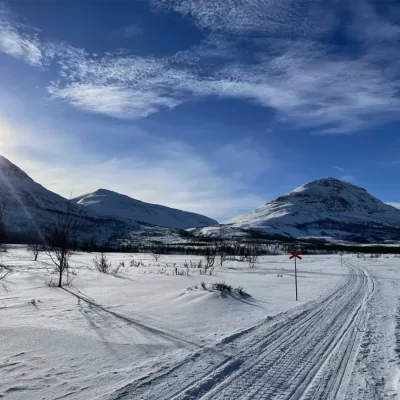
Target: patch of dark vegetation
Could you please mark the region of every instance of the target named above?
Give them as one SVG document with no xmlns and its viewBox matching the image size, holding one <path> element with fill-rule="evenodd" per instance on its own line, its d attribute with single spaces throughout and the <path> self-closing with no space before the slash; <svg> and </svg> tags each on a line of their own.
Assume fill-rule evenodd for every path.
<svg viewBox="0 0 400 400">
<path fill-rule="evenodd" d="M 217 282 L 213 283 L 209 286 L 203 281 L 198 285 L 196 285 L 188 288 L 187 291 L 204 290 L 214 292 L 218 291 L 221 292 L 225 292 L 237 294 L 242 297 L 248 298 L 251 297 L 242 286 L 234 287 L 232 285 L 228 284 L 223 281 L 221 282 Z"/>
</svg>

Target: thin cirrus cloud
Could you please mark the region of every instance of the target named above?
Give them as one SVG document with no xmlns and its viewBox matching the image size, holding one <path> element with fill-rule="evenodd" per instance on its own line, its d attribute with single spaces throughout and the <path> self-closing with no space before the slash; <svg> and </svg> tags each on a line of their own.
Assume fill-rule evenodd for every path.
<svg viewBox="0 0 400 400">
<path fill-rule="evenodd" d="M 227 32 L 235 34 L 244 34 L 261 33 L 269 35 L 285 36 L 319 34 L 328 31 L 337 20 L 332 8 L 317 1 L 279 0 L 217 0 L 213 1 L 201 0 L 151 0 L 152 4 L 159 9 L 173 10 L 184 15 L 192 17 L 195 23 L 200 27 L 222 32 Z"/>
<path fill-rule="evenodd" d="M 23 26 L 16 26 L 4 17 L 0 27 L 2 40 L 0 50 L 35 65 L 53 62 L 59 67 L 59 80 L 48 84 L 48 90 L 52 99 L 65 101 L 80 109 L 123 119 L 135 119 L 175 108 L 185 102 L 210 96 L 241 99 L 275 111 L 282 123 L 310 128 L 321 133 L 346 133 L 358 131 L 392 119 L 398 119 L 400 79 L 397 73 L 400 51 L 396 46 L 400 31 L 395 23 L 380 16 L 363 0 L 350 5 L 342 4 L 352 16 L 352 21 L 347 28 L 348 35 L 359 42 L 362 50 L 350 57 L 334 44 L 329 44 L 321 40 L 339 26 L 336 10 L 332 3 L 288 1 L 231 1 L 199 2 L 190 0 L 154 2 L 155 10 L 171 9 L 192 18 L 194 23 L 211 31 L 201 44 L 167 57 L 143 57 L 124 52 L 101 55 L 94 55 L 63 43 L 38 42 L 37 38 L 24 32 Z M 365 26 L 366 21 L 380 34 L 372 38 Z M 245 58 L 249 48 L 252 52 L 251 63 Z"/>
<path fill-rule="evenodd" d="M 12 161 L 25 171 L 36 181 L 43 184 L 49 189 L 66 197 L 77 196 L 94 191 L 100 188 L 106 188 L 151 203 L 158 203 L 186 210 L 205 214 L 222 220 L 243 211 L 260 205 L 264 199 L 249 190 L 249 178 L 220 173 L 212 155 L 207 159 L 197 154 L 194 148 L 181 142 L 152 137 L 145 143 L 146 151 L 118 158 L 89 153 L 82 148 L 77 138 L 62 133 L 55 138 L 51 131 L 37 120 L 31 120 L 27 123 L 20 120 L 12 121 L 5 115 L 0 115 L 0 131 L 4 142 L 2 149 Z M 227 152 L 225 147 L 215 151 L 219 163 L 229 165 L 236 164 L 235 155 L 243 148 L 250 159 L 260 158 L 259 151 L 249 143 L 238 142 L 230 145 Z M 64 122 L 61 130 L 70 133 L 74 126 Z M 74 149 L 74 151 L 65 151 L 65 149 Z M 263 172 L 258 168 L 258 174 Z M 238 161 L 244 163 L 246 159 Z"/>
<path fill-rule="evenodd" d="M 16 58 L 21 59 L 34 66 L 38 66 L 42 65 L 42 53 L 40 49 L 40 44 L 35 35 L 24 33 L 22 32 L 29 27 L 17 22 L 13 19 L 13 16 L 5 5 L 6 4 L 0 2 L 0 51 Z"/>
</svg>

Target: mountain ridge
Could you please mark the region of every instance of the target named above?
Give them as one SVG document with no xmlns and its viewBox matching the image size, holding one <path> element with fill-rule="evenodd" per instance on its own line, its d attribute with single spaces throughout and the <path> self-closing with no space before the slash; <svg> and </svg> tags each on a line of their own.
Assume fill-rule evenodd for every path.
<svg viewBox="0 0 400 400">
<path fill-rule="evenodd" d="M 105 243 L 113 238 L 132 237 L 132 235 L 143 235 L 147 238 L 154 237 L 156 241 L 162 238 L 175 237 L 178 241 L 180 226 L 169 228 L 121 217 L 117 218 L 93 212 L 88 208 L 67 199 L 53 192 L 36 182 L 21 169 L 6 158 L 0 155 L 0 202 L 4 210 L 3 221 L 8 237 L 27 238 L 27 240 L 37 240 L 44 241 L 47 231 L 57 220 L 59 214 L 70 210 L 79 220 L 82 227 L 79 235 L 81 240 L 94 240 L 98 243 Z M 186 212 L 177 210 L 184 217 Z M 111 191 L 104 189 L 107 193 Z M 73 205 L 72 210 L 69 204 Z M 207 220 L 213 220 L 203 217 Z"/>
<path fill-rule="evenodd" d="M 400 210 L 381 201 L 367 192 L 364 188 L 333 178 L 325 178 L 312 181 L 298 187 L 284 195 L 265 203 L 256 209 L 223 222 L 219 227 L 225 227 L 232 231 L 236 229 L 241 232 L 252 231 L 257 231 L 264 234 L 281 236 L 291 238 L 322 238 L 330 240 L 364 241 L 368 242 L 376 240 L 400 240 Z M 218 229 L 209 228 L 197 233 L 214 236 L 219 236 Z"/>
<path fill-rule="evenodd" d="M 128 220 L 141 222 L 168 228 L 184 229 L 207 226 L 217 224 L 217 221 L 202 215 L 157 204 L 147 203 L 117 192 L 106 189 L 99 189 L 94 192 L 73 198 L 71 201 L 101 216 L 111 218 L 123 218 Z"/>
</svg>

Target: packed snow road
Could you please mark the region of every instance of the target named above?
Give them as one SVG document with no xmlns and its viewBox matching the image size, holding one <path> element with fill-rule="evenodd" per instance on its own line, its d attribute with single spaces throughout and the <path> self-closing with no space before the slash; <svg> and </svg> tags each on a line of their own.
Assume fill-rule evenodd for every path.
<svg viewBox="0 0 400 400">
<path fill-rule="evenodd" d="M 346 390 L 349 383 L 355 359 L 366 321 L 367 304 L 375 289 L 375 282 L 364 269 L 346 261 L 348 275 L 344 283 L 324 299 L 308 303 L 298 309 L 290 311 L 251 330 L 227 339 L 215 348 L 206 348 L 177 364 L 166 367 L 147 378 L 123 388 L 106 397 L 114 399 L 151 399 L 158 398 L 179 400 L 186 399 L 224 399 L 313 400 L 346 399 Z"/>
</svg>

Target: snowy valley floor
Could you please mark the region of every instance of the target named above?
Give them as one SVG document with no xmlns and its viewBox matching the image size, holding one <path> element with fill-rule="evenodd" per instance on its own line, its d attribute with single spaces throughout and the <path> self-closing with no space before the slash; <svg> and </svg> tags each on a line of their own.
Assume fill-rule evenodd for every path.
<svg viewBox="0 0 400 400">
<path fill-rule="evenodd" d="M 299 263 L 299 301 L 295 302 L 293 263 L 285 256 L 261 257 L 256 268 L 249 268 L 246 263 L 230 261 L 216 268 L 214 276 L 200 276 L 198 269 L 189 269 L 189 276 L 173 276 L 174 265 L 183 270 L 184 261 L 199 261 L 199 256 L 163 256 L 157 261 L 147 254 L 109 254 L 115 265 L 124 260 L 126 268 L 117 276 L 103 274 L 90 270 L 94 254 L 78 253 L 73 255 L 71 262 L 74 272 L 72 285 L 64 289 L 50 288 L 46 284 L 51 278 L 49 259 L 41 254 L 35 263 L 23 247 L 13 247 L 0 261 L 13 269 L 8 281 L 8 291 L 0 290 L 0 397 L 7 399 L 181 399 L 325 399 L 367 400 L 378 399 L 400 399 L 400 259 L 391 256 L 374 259 L 345 256 L 342 267 L 339 256 L 306 256 Z M 235 287 L 243 286 L 252 297 L 188 288 L 199 285 L 202 280 L 207 284 L 223 281 Z M 142 260 L 145 266 L 129 267 L 131 259 Z"/>
</svg>

